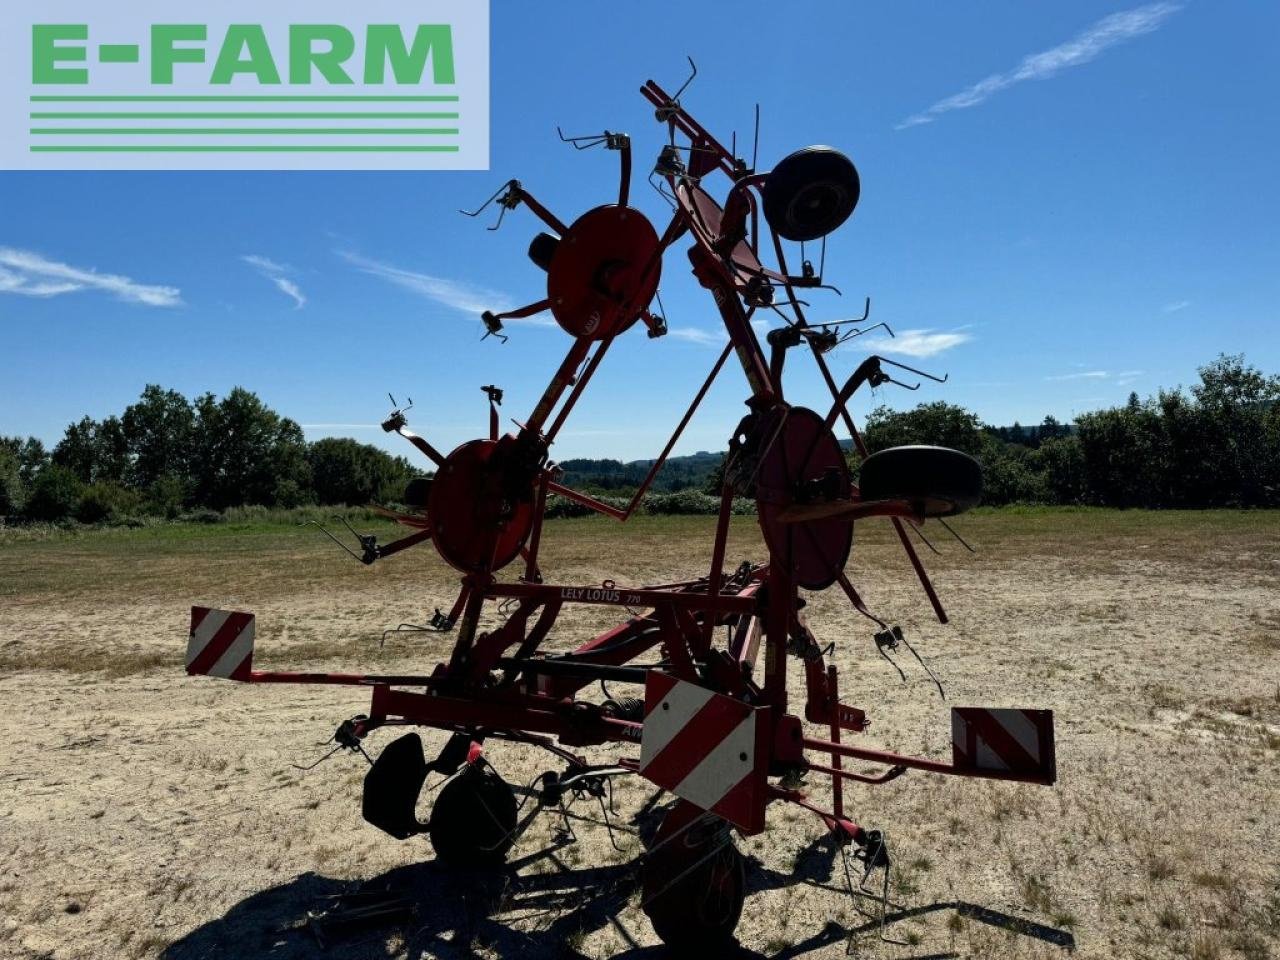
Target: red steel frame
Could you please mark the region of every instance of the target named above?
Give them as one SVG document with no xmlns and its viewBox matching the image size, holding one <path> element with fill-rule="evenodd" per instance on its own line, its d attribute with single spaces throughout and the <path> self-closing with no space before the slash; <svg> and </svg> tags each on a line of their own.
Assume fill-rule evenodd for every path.
<svg viewBox="0 0 1280 960">
<path fill-rule="evenodd" d="M 831 809 L 818 808 L 797 790 L 773 785 L 767 798 L 796 803 L 812 811 L 848 839 L 861 833 L 844 815 L 842 782 L 883 783 L 908 770 L 1048 783 L 1046 776 L 992 772 L 842 743 L 842 732 L 862 732 L 868 724 L 863 711 L 839 703 L 837 667 L 827 664 L 799 614 L 799 590 L 782 563 L 771 560 L 726 577 L 723 567 L 733 497 L 728 484 L 723 491 L 707 576 L 691 581 L 636 587 L 542 583 L 538 562 L 545 497 L 555 493 L 623 522 L 633 513 L 732 352 L 737 357 L 751 390 L 750 406 L 757 411 L 783 408 L 780 362 L 771 367 L 751 326 L 751 311 L 740 296 L 749 279 L 701 221 L 680 174 L 665 175 L 674 197 L 683 197 L 661 239 L 658 257 L 686 231 L 695 239 L 689 255 L 695 277 L 712 294 L 729 339 L 653 466 L 625 510 L 561 485 L 547 466 L 537 475 L 533 527 L 523 552 L 524 574 L 519 582 L 500 582 L 491 572 L 468 573 L 448 621 L 458 630 L 450 660 L 425 677 L 253 671 L 250 681 L 371 685 L 371 715 L 356 726 L 358 736 L 384 725 L 413 724 L 499 736 L 507 734 L 547 746 L 546 736 L 572 746 L 640 742 L 642 724 L 612 717 L 596 705 L 575 700 L 573 695 L 599 678 L 643 680 L 644 667 L 626 666 L 658 646 L 662 649 L 668 673 L 768 708 L 770 754 L 760 759 L 772 775 L 790 772 L 823 774 L 832 777 Z M 750 172 L 657 84 L 649 80 L 641 90 L 671 132 L 689 139 L 690 177 L 721 171 L 734 180 L 720 234 L 728 237 L 750 217 L 753 255 L 758 219 L 754 194 L 764 179 Z M 596 344 L 576 338 L 522 430 L 552 442 L 612 344 L 612 336 Z M 631 618 L 567 654 L 544 659 L 535 655 L 565 604 L 607 605 L 630 610 Z M 865 504 L 857 516 L 889 516 L 939 621 L 947 616 L 902 524 L 923 522 L 904 500 Z M 805 736 L 799 718 L 788 713 L 786 662 L 790 643 L 807 639 L 805 720 L 828 727 L 829 739 Z M 824 356 L 811 339 L 814 359 L 833 399 L 827 427 L 840 420 L 863 457 L 868 451 L 845 404 L 857 381 L 839 389 Z M 781 242 L 773 235 L 778 271 L 765 271 L 785 289 L 801 329 L 807 325 L 787 270 Z M 478 633 L 484 603 L 496 600 L 515 605 L 505 622 L 490 633 Z M 516 183 L 516 198 L 561 235 L 566 227 Z M 446 459 L 426 441 L 405 429 L 395 428 L 439 467 Z M 843 768 L 845 758 L 885 765 L 888 772 L 872 777 Z M 430 538 L 430 531 L 420 531 L 380 549 L 380 557 Z M 885 627 L 867 608 L 843 573 L 838 581 L 855 607 Z M 727 649 L 717 649 L 712 642 L 718 626 L 732 628 Z M 624 150 L 621 198 L 625 201 L 630 159 Z M 827 755 L 829 763 L 811 762 L 808 752 Z M 545 300 L 515 313 L 546 309 Z M 754 669 L 763 655 L 761 680 Z M 496 440 L 496 413 L 489 430 Z"/>
</svg>

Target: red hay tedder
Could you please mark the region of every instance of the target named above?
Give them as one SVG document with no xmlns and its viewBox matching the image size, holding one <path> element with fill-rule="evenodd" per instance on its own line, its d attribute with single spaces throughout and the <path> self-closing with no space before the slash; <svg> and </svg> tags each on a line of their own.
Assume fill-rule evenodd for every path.
<svg viewBox="0 0 1280 960">
<path fill-rule="evenodd" d="M 435 465 L 434 477 L 411 482 L 395 519 L 415 532 L 386 545 L 359 534 L 359 559 L 368 564 L 427 540 L 463 578 L 454 608 L 420 629 L 455 633 L 452 655 L 426 676 L 394 676 L 254 671 L 254 622 L 252 614 L 193 608 L 186 671 L 254 683 L 348 684 L 372 688 L 371 709 L 339 726 L 335 746 L 356 749 L 370 732 L 385 726 L 427 726 L 453 733 L 436 759 L 428 763 L 418 734 L 408 733 L 387 746 L 368 770 L 362 815 L 398 839 L 427 832 L 440 859 L 465 866 L 501 863 L 522 828 L 513 789 L 484 758 L 484 741 L 497 738 L 543 748 L 568 766 L 538 780 L 539 806 L 556 806 L 567 793 L 603 797 L 611 777 L 637 773 L 677 798 L 639 860 L 645 909 L 661 939 L 679 948 L 718 948 L 731 940 L 746 895 L 742 860 L 730 836 L 763 832 L 769 803 L 794 803 L 816 814 L 869 873 L 890 863 L 883 835 L 855 824 L 844 812 L 842 782 L 883 783 L 911 770 L 1043 784 L 1056 780 L 1052 713 L 1040 710 L 952 708 L 952 762 L 900 755 L 842 741 L 869 725 L 863 710 L 840 703 L 837 673 L 805 619 L 802 592 L 838 588 L 869 622 L 878 653 L 909 646 L 901 631 L 870 612 L 845 572 L 857 520 L 884 518 L 892 524 L 940 623 L 948 618 L 906 532 L 971 508 L 981 496 L 981 467 L 965 454 L 939 447 L 908 446 L 868 453 L 846 405 L 858 388 L 893 382 L 894 369 L 928 375 L 871 355 L 840 385 L 827 363 L 830 349 L 863 331 L 859 320 L 811 325 L 798 292 L 825 286 L 810 259 L 791 274 L 783 243 L 822 241 L 854 212 L 861 185 L 852 161 L 828 146 L 798 150 L 767 172 L 756 172 L 692 118 L 675 96 L 650 81 L 640 89 L 668 134 L 650 179 L 674 211 L 661 235 L 629 201 L 632 143 L 625 133 L 568 139 L 578 148 L 600 145 L 621 154 L 618 202 L 597 206 L 566 225 L 514 179 L 491 198 L 502 212 L 524 205 L 545 224 L 528 251 L 547 276 L 546 298 L 506 314 L 483 313 L 486 335 L 502 336 L 502 321 L 548 310 L 573 343 L 526 423 L 499 436 L 500 390 L 489 385 L 489 434 L 444 454 L 408 429 L 404 410 L 394 410 L 382 427 L 406 438 Z M 625 510 L 565 487 L 547 452 L 613 343 L 641 320 L 652 338 L 666 333 L 665 318 L 651 311 L 667 250 L 686 236 L 693 275 L 711 294 L 729 339 L 656 463 Z M 730 437 L 720 507 L 705 577 L 645 586 L 546 583 L 538 559 L 547 496 L 562 496 L 622 522 L 633 512 L 731 353 L 747 375 L 747 412 Z M 625 616 L 617 626 L 565 654 L 540 650 L 565 604 L 607 605 Z M 789 349 L 805 347 L 833 397 L 825 413 L 789 405 L 783 397 L 783 370 Z M 726 542 L 734 497 L 754 498 L 768 557 L 725 571 Z M 803 719 L 789 711 L 786 659 L 802 659 L 806 686 Z M 610 743 L 640 748 L 606 766 L 593 765 L 572 749 Z M 414 809 L 430 772 L 447 777 L 425 824 Z M 846 430 L 862 460 L 855 484 L 836 427 Z M 488 601 L 499 602 L 506 621 L 488 633 L 478 630 Z M 812 799 L 806 777 L 831 777 L 830 804 Z M 752 321 L 763 315 L 779 320 L 761 345 Z M 884 765 L 876 776 L 842 768 L 845 759 Z M 612 697 L 605 684 L 643 687 L 643 697 Z M 811 736 L 803 721 L 829 731 L 827 739 Z M 721 199 L 710 191 L 716 180 L 728 181 Z M 602 680 L 600 701 L 584 696 Z"/>
</svg>

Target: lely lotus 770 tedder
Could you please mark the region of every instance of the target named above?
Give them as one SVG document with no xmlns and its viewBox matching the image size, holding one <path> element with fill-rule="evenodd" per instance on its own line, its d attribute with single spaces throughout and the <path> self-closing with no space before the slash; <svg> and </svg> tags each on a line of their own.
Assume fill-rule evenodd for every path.
<svg viewBox="0 0 1280 960">
<path fill-rule="evenodd" d="M 981 467 L 964 453 L 938 447 L 906 446 L 869 454 L 846 406 L 854 392 L 923 373 L 871 355 L 840 383 L 827 363 L 830 349 L 864 331 L 860 321 L 808 323 L 800 293 L 824 288 L 822 273 L 803 253 L 850 218 L 859 199 L 859 177 L 850 159 L 828 146 L 803 148 L 761 173 L 710 134 L 674 97 L 651 80 L 640 89 L 667 134 L 649 179 L 673 210 L 661 234 L 629 203 L 632 147 L 625 133 L 567 139 L 579 148 L 601 145 L 621 156 L 618 198 L 564 223 L 514 179 L 493 196 L 501 215 L 524 205 L 547 227 L 532 240 L 528 255 L 547 275 L 545 298 L 505 314 L 484 313 L 485 334 L 502 338 L 502 320 L 548 311 L 573 342 L 534 410 L 516 432 L 499 435 L 500 390 L 489 386 L 489 434 L 444 454 L 409 429 L 403 410 L 395 410 L 382 426 L 403 436 L 434 464 L 434 476 L 413 482 L 395 519 L 414 531 L 387 545 L 361 535 L 357 556 L 368 564 L 426 541 L 463 576 L 457 602 L 425 628 L 455 635 L 450 659 L 420 677 L 254 671 L 252 614 L 194 608 L 186 670 L 253 683 L 349 684 L 371 688 L 371 709 L 339 726 L 337 743 L 353 748 L 381 726 L 426 726 L 452 733 L 437 759 L 427 762 L 419 735 L 409 732 L 386 747 L 366 775 L 362 812 L 368 821 L 399 839 L 427 832 L 440 859 L 462 865 L 500 863 L 518 835 L 516 793 L 484 758 L 484 743 L 495 738 L 545 749 L 568 766 L 538 781 L 543 801 L 572 792 L 602 796 L 611 777 L 636 773 L 677 798 L 639 861 L 645 909 L 661 939 L 677 947 L 714 947 L 730 941 L 744 904 L 744 867 L 730 835 L 762 832 L 769 803 L 793 803 L 815 813 L 868 872 L 890 863 L 884 837 L 845 816 L 843 782 L 880 784 L 912 770 L 1042 784 L 1056 780 L 1052 714 L 1040 710 L 953 708 L 951 762 L 900 755 L 845 741 L 869 726 L 864 710 L 840 702 L 837 671 L 805 618 L 803 593 L 838 588 L 869 622 L 870 641 L 882 656 L 909 644 L 901 631 L 870 611 L 846 572 L 857 523 L 891 523 L 940 623 L 948 619 L 907 533 L 973 507 L 981 495 Z M 565 487 L 548 451 L 613 344 L 640 322 L 654 339 L 667 332 L 664 318 L 651 311 L 667 251 L 683 239 L 695 279 L 709 291 L 729 339 L 648 476 L 625 510 Z M 562 496 L 618 520 L 627 520 L 730 355 L 741 365 L 749 391 L 746 413 L 729 438 L 720 508 L 704 577 L 651 585 L 557 583 L 538 563 L 547 497 Z M 570 603 L 616 607 L 619 625 L 566 653 L 542 650 L 561 610 Z M 726 541 L 734 497 L 754 498 L 768 557 L 726 570 Z M 810 354 L 833 399 L 826 412 L 792 406 L 784 398 L 783 367 L 795 347 Z M 806 693 L 801 716 L 791 711 L 787 688 L 788 657 L 802 660 Z M 414 810 L 429 772 L 448 777 L 425 824 Z M 607 766 L 592 765 L 575 748 L 622 745 L 626 754 Z M 836 427 L 847 431 L 861 460 L 855 484 Z M 818 801 L 809 785 L 816 775 L 831 778 L 829 802 Z M 479 628 L 490 601 L 506 619 L 486 633 Z M 841 766 L 847 759 L 883 765 L 875 776 Z M 786 243 L 801 244 L 799 273 L 787 266 Z M 762 318 L 776 322 L 761 344 L 755 326 Z M 612 695 L 631 683 L 643 696 Z"/>
</svg>

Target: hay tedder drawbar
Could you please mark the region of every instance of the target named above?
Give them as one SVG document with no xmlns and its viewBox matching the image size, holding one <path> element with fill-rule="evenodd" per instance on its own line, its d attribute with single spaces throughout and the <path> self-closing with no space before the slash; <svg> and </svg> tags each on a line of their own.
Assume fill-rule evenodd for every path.
<svg viewBox="0 0 1280 960">
<path fill-rule="evenodd" d="M 902 755 L 846 742 L 870 723 L 863 710 L 840 702 L 837 671 L 805 619 L 803 593 L 838 588 L 869 622 L 870 645 L 886 656 L 910 642 L 866 606 L 846 572 L 856 523 L 873 518 L 891 524 L 939 621 L 948 619 L 907 533 L 970 508 L 981 495 L 980 465 L 962 453 L 940 447 L 908 446 L 868 453 L 846 406 L 854 392 L 919 372 L 871 355 L 841 384 L 827 364 L 830 349 L 862 331 L 858 321 L 808 323 L 800 293 L 825 286 L 802 246 L 800 272 L 789 270 L 784 243 L 821 243 L 853 213 L 861 187 L 851 160 L 830 147 L 803 148 L 760 173 L 710 134 L 674 97 L 650 80 L 641 89 L 667 134 L 649 181 L 673 209 L 661 234 L 630 204 L 631 141 L 624 133 L 565 139 L 580 149 L 600 145 L 621 155 L 619 197 L 564 223 L 514 179 L 493 196 L 500 215 L 524 205 L 545 225 L 528 250 L 546 276 L 546 297 L 510 313 L 484 313 L 485 334 L 503 338 L 503 321 L 548 310 L 573 343 L 526 422 L 500 436 L 497 387 L 488 386 L 489 434 L 444 454 L 409 430 L 404 410 L 395 410 L 382 426 L 403 436 L 434 464 L 434 477 L 410 483 L 398 520 L 414 532 L 386 545 L 359 534 L 357 557 L 367 564 L 427 541 L 461 574 L 461 591 L 451 611 L 416 629 L 453 633 L 452 655 L 426 676 L 394 676 L 256 671 L 252 665 L 254 622 L 251 613 L 193 609 L 187 671 L 256 683 L 352 684 L 372 689 L 371 708 L 337 728 L 336 743 L 353 749 L 381 726 L 426 726 L 451 733 L 438 757 L 428 763 L 418 733 L 408 733 L 386 746 L 366 775 L 362 813 L 369 822 L 399 839 L 426 832 L 441 860 L 467 867 L 500 863 L 527 821 L 518 814 L 516 792 L 484 758 L 486 740 L 513 741 L 546 750 L 566 767 L 544 774 L 526 793 L 555 808 L 567 796 L 605 797 L 613 777 L 638 773 L 675 800 L 638 861 L 645 910 L 662 940 L 679 948 L 716 946 L 731 939 L 746 894 L 743 865 L 731 835 L 762 832 L 769 803 L 794 803 L 816 814 L 867 875 L 890 864 L 885 839 L 845 816 L 842 784 L 881 784 L 909 770 L 1045 784 L 1055 781 L 1052 715 L 1039 710 L 953 708 L 951 762 Z M 565 487 L 548 450 L 608 352 L 639 320 L 653 339 L 667 332 L 664 317 L 652 311 L 666 252 L 684 238 L 696 281 L 710 293 L 729 339 L 668 443 L 626 510 Z M 621 521 L 632 513 L 705 394 L 732 354 L 747 377 L 747 412 L 730 437 L 720 507 L 703 577 L 650 585 L 557 583 L 538 563 L 546 498 L 560 496 Z M 619 625 L 565 653 L 541 649 L 568 603 L 616 608 Z M 795 347 L 810 353 L 833 401 L 826 412 L 789 405 L 783 397 L 784 362 Z M 726 569 L 726 543 L 734 497 L 754 499 L 768 556 Z M 804 716 L 791 712 L 786 688 L 788 657 L 803 662 Z M 446 779 L 424 824 L 415 811 L 425 780 L 433 772 Z M 605 766 L 591 763 L 574 749 L 604 744 L 626 746 L 626 755 Z M 856 484 L 835 428 L 846 430 L 861 459 Z M 489 602 L 505 620 L 491 630 L 480 629 Z M 826 802 L 811 789 L 818 776 L 831 778 Z M 879 772 L 847 768 L 849 759 L 879 765 Z M 761 344 L 754 324 L 775 321 Z"/>
</svg>

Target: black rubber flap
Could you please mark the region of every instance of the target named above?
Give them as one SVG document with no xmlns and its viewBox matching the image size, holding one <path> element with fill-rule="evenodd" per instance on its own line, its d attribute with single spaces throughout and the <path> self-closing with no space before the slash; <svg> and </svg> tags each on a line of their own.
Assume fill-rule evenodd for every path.
<svg viewBox="0 0 1280 960">
<path fill-rule="evenodd" d="M 394 741 L 384 749 L 366 775 L 363 790 L 362 813 L 365 820 L 397 839 L 404 839 L 424 831 L 425 827 L 416 818 L 415 807 L 428 771 L 421 739 L 417 733 L 410 733 Z"/>
</svg>

